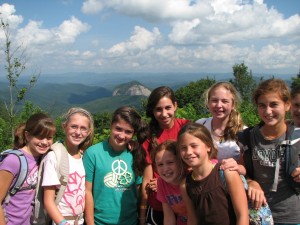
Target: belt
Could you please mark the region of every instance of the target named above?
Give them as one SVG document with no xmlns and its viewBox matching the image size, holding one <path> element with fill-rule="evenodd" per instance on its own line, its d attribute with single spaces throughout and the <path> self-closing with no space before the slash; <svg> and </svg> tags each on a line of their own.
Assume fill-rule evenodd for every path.
<svg viewBox="0 0 300 225">
<path fill-rule="evenodd" d="M 83 218 L 83 214 L 79 214 L 81 215 L 68 216 L 64 216 L 65 219 L 68 220 L 74 220 L 74 225 L 78 225 L 79 220 Z"/>
</svg>

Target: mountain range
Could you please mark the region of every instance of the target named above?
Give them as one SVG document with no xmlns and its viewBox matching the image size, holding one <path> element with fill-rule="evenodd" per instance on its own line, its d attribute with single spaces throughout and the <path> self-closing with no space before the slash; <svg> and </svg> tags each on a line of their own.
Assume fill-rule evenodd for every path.
<svg viewBox="0 0 300 225">
<path fill-rule="evenodd" d="M 111 112 L 120 106 L 126 105 L 141 109 L 141 100 L 146 98 L 150 94 L 151 90 L 159 86 L 165 85 L 170 87 L 174 90 L 186 85 L 192 81 L 196 81 L 208 77 L 218 80 L 226 80 L 233 79 L 233 76 L 229 74 L 194 74 L 190 73 L 184 74 L 180 73 L 176 74 L 162 73 L 141 73 L 137 74 L 125 73 L 116 73 L 107 74 L 87 73 L 47 74 L 42 74 L 38 79 L 36 84 L 26 95 L 26 100 L 31 101 L 34 105 L 38 106 L 53 116 L 62 115 L 69 107 L 78 106 L 85 108 L 93 113 Z M 7 81 L 0 77 L 0 91 L 1 101 L 8 101 L 9 97 L 9 91 Z M 23 76 L 17 81 L 20 87 L 28 82 L 28 76 Z"/>
</svg>

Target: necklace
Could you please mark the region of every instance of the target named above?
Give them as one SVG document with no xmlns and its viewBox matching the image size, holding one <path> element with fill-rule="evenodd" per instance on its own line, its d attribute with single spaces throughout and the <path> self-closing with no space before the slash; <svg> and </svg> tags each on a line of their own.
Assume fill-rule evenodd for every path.
<svg viewBox="0 0 300 225">
<path fill-rule="evenodd" d="M 211 123 L 211 128 L 212 132 L 211 132 L 213 136 L 217 138 L 220 144 L 221 143 L 222 143 L 224 139 L 224 133 L 222 134 L 217 134 L 215 130 L 217 130 L 213 128 L 213 123 Z"/>
</svg>

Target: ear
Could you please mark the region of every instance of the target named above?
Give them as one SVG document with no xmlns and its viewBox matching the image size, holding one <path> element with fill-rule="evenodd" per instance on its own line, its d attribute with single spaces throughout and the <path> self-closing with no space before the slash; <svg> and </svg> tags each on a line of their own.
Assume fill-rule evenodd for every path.
<svg viewBox="0 0 300 225">
<path fill-rule="evenodd" d="M 31 136 L 29 132 L 27 131 L 24 132 L 25 138 L 26 143 L 28 143 L 31 138 Z"/>
<path fill-rule="evenodd" d="M 291 102 L 286 102 L 285 105 L 285 111 L 288 112 L 290 110 L 291 106 Z"/>
<path fill-rule="evenodd" d="M 176 101 L 174 104 L 175 112 L 177 109 L 177 107 L 178 105 Z"/>
</svg>

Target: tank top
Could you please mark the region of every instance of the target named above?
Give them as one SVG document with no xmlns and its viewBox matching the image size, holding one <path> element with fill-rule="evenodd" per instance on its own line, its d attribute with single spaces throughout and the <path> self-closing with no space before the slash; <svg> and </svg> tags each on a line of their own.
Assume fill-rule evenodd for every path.
<svg viewBox="0 0 300 225">
<path fill-rule="evenodd" d="M 198 220 L 199 225 L 205 224 L 206 225 L 220 225 L 218 224 L 227 225 L 232 225 L 236 224 L 236 218 L 234 210 L 232 204 L 230 196 L 227 191 L 223 187 L 219 172 L 219 168 L 220 164 L 218 163 L 211 172 L 209 176 L 199 181 L 193 179 L 190 172 L 186 178 L 186 190 L 188 195 L 193 203 L 196 213 Z"/>
</svg>

